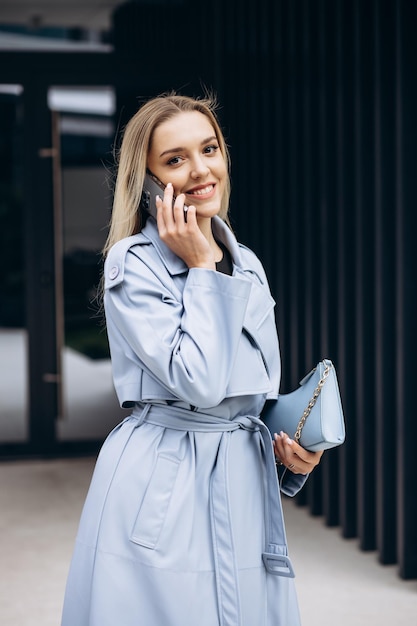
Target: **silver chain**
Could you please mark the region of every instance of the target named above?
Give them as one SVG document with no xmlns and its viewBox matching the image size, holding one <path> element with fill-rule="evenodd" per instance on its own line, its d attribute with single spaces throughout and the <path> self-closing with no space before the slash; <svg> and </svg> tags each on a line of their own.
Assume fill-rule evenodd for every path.
<svg viewBox="0 0 417 626">
<path fill-rule="evenodd" d="M 300 439 L 302 430 L 308 417 L 310 414 L 320 394 L 322 387 L 323 387 L 331 369 L 331 365 L 326 365 L 322 376 L 314 392 L 312 397 L 309 402 L 299 422 L 294 436 L 294 440 L 298 443 Z"/>
</svg>

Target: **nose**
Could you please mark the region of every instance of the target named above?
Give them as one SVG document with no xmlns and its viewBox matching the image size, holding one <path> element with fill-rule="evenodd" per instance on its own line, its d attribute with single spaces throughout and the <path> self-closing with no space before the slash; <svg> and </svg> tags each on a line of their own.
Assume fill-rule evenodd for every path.
<svg viewBox="0 0 417 626">
<path fill-rule="evenodd" d="M 192 179 L 196 180 L 204 178 L 209 172 L 209 168 L 205 162 L 201 157 L 199 157 L 194 159 L 192 163 L 191 176 Z"/>
</svg>

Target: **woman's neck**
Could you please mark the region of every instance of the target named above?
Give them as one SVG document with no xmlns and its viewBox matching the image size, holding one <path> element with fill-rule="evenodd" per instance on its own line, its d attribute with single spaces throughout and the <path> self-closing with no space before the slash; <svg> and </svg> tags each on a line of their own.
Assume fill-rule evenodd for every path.
<svg viewBox="0 0 417 626">
<path fill-rule="evenodd" d="M 222 259 L 223 255 L 223 251 L 218 244 L 215 239 L 212 230 L 212 218 L 202 218 L 198 220 L 198 225 L 201 231 L 208 241 L 210 246 L 213 251 L 216 263 Z"/>
</svg>

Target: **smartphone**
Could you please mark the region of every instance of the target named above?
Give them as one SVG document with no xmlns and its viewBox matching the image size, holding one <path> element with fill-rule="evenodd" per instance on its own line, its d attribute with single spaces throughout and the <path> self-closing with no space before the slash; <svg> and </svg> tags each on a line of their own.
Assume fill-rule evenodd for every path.
<svg viewBox="0 0 417 626">
<path fill-rule="evenodd" d="M 163 197 L 165 187 L 161 181 L 155 176 L 151 172 L 147 172 L 145 177 L 140 205 L 141 209 L 147 212 L 156 219 L 157 210 L 156 209 L 156 196 L 159 195 L 162 199 Z M 187 222 L 187 213 L 188 207 L 184 205 L 184 218 Z M 175 195 L 172 200 L 175 201 Z"/>
</svg>

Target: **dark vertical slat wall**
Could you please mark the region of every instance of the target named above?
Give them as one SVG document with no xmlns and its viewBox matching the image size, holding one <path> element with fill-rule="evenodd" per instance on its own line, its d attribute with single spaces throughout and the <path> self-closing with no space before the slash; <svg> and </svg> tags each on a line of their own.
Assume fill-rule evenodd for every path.
<svg viewBox="0 0 417 626">
<path fill-rule="evenodd" d="M 375 375 L 376 395 L 375 402 L 376 458 L 377 486 L 376 511 L 376 544 L 381 562 L 385 564 L 395 563 L 397 559 L 396 534 L 397 519 L 392 513 L 396 508 L 395 472 L 391 468 L 396 465 L 397 431 L 393 418 L 396 414 L 395 384 L 387 384 L 393 376 L 393 366 L 396 361 L 395 347 L 397 340 L 395 330 L 395 217 L 397 210 L 395 196 L 397 176 L 393 175 L 398 157 L 395 147 L 395 139 L 397 131 L 395 114 L 396 102 L 396 49 L 399 42 L 396 28 L 396 4 L 386 1 L 375 4 L 374 78 L 375 102 L 374 129 L 374 215 L 371 227 L 375 240 L 375 292 L 373 320 L 375 324 L 374 344 L 375 350 Z"/>
<path fill-rule="evenodd" d="M 354 399 L 355 395 L 351 379 L 355 374 L 355 365 L 352 352 L 354 331 L 353 316 L 353 292 L 356 251 L 356 242 L 352 234 L 355 215 L 353 210 L 354 164 L 352 149 L 354 144 L 352 140 L 353 130 L 353 42 L 353 3 L 337 0 L 336 5 L 336 104 L 337 112 L 335 176 L 336 180 L 336 204 L 329 209 L 336 214 L 336 244 L 337 288 L 330 298 L 335 301 L 337 308 L 332 312 L 337 324 L 337 344 L 335 348 L 338 371 L 342 384 L 344 409 L 348 415 L 355 415 Z M 340 485 L 344 488 L 340 489 L 340 519 L 343 535 L 347 537 L 354 537 L 357 533 L 357 510 L 356 463 L 358 456 L 358 439 L 352 438 L 348 439 L 340 451 Z"/>
<path fill-rule="evenodd" d="M 329 295 L 337 283 L 337 252 L 335 232 L 336 212 L 328 208 L 336 206 L 336 178 L 334 168 L 336 160 L 336 145 L 337 109 L 335 105 L 336 85 L 336 39 L 334 30 L 331 26 L 336 21 L 335 4 L 326 0 L 321 0 L 317 6 L 318 28 L 315 43 L 319 51 L 319 75 L 313 99 L 317 99 L 319 108 L 318 120 L 312 120 L 313 125 L 317 123 L 318 129 L 318 150 L 316 156 L 316 165 L 319 182 L 319 196 L 313 210 L 319 218 L 313 238 L 313 254 L 317 255 L 315 264 L 317 275 L 315 285 L 315 301 L 317 310 L 318 324 L 312 331 L 319 339 L 315 361 L 325 355 L 332 356 L 336 342 L 336 300 Z M 340 473 L 339 462 L 340 451 L 330 451 L 323 460 L 323 514 L 328 525 L 337 525 L 340 521 L 340 507 L 339 502 L 342 492 L 339 488 Z"/>
<path fill-rule="evenodd" d="M 312 264 L 311 260 L 317 250 L 311 233 L 318 232 L 317 190 L 318 177 L 316 152 L 318 139 L 317 124 L 312 122 L 318 118 L 318 101 L 313 96 L 318 78 L 318 49 L 314 42 L 318 34 L 317 23 L 317 15 L 309 0 L 303 0 L 300 33 L 301 41 L 300 45 L 302 73 L 301 84 L 303 93 L 301 105 L 300 134 L 300 149 L 304 175 L 304 179 L 300 187 L 302 191 L 304 240 L 304 252 L 300 257 L 300 270 L 305 277 L 305 284 L 300 286 L 300 304 L 303 308 L 300 320 L 304 327 L 304 338 L 302 342 L 302 356 L 299 367 L 307 371 L 320 348 L 320 337 L 316 331 L 319 327 L 319 312 L 316 303 L 316 286 L 319 279 L 318 264 Z M 312 475 L 307 496 L 307 503 L 312 514 L 321 514 L 323 507 L 324 487 L 323 480 L 323 466 L 319 466 L 317 473 Z M 325 262 L 324 257 L 320 262 Z"/>
<path fill-rule="evenodd" d="M 396 314 L 394 376 L 390 383 L 395 385 L 397 445 L 396 473 L 397 481 L 397 550 L 401 576 L 405 578 L 415 577 L 417 572 L 417 535 L 415 531 L 417 519 L 417 505 L 414 480 L 415 450 L 414 444 L 417 432 L 417 422 L 415 418 L 415 361 L 417 305 L 415 271 L 416 194 L 417 132 L 417 90 L 415 61 L 416 55 L 417 4 L 406 0 L 398 0 L 396 8 L 396 24 L 397 28 L 395 85 L 396 99 L 396 191 L 395 214 L 396 242 L 395 246 L 396 268 L 395 278 Z"/>
<path fill-rule="evenodd" d="M 369 392 L 375 386 L 375 375 L 378 364 L 375 360 L 374 331 L 376 325 L 374 301 L 369 289 L 373 282 L 375 267 L 373 253 L 375 237 L 374 230 L 375 197 L 374 184 L 376 157 L 379 152 L 375 138 L 375 22 L 371 3 L 363 3 L 357 0 L 355 10 L 354 33 L 354 155 L 354 176 L 355 262 L 353 278 L 355 283 L 354 299 L 352 303 L 355 317 L 355 381 L 354 408 L 357 419 L 357 440 L 358 454 L 357 461 L 358 533 L 361 548 L 365 550 L 375 549 L 375 495 L 376 491 L 375 460 L 375 447 L 378 448 L 375 433 L 376 408 L 374 394 Z"/>
<path fill-rule="evenodd" d="M 377 550 L 380 563 L 398 563 L 401 577 L 417 579 L 417 496 L 413 481 L 417 422 L 412 400 L 415 373 L 416 303 L 414 248 L 417 150 L 416 110 L 417 3 L 404 0 L 215 0 L 211 3 L 178 2 L 170 6 L 170 27 L 160 25 L 165 14 L 135 2 L 117 12 L 115 39 L 124 96 L 130 88 L 135 96 L 176 87 L 186 93 L 197 93 L 200 82 L 214 88 L 221 104 L 220 116 L 232 154 L 232 223 L 239 239 L 254 249 L 264 262 L 275 298 L 283 364 L 282 391 L 289 391 L 318 360 L 326 356 L 336 363 L 345 411 L 348 438 L 343 447 L 327 452 L 297 501 L 329 526 L 339 526 L 343 537 L 357 537 L 362 550 Z M 141 62 L 128 82 L 122 66 L 134 58 Z M 202 24 L 203 37 L 196 36 L 195 24 Z M 142 30 L 132 27 L 142 16 Z M 188 30 L 194 34 L 186 47 Z"/>
</svg>

